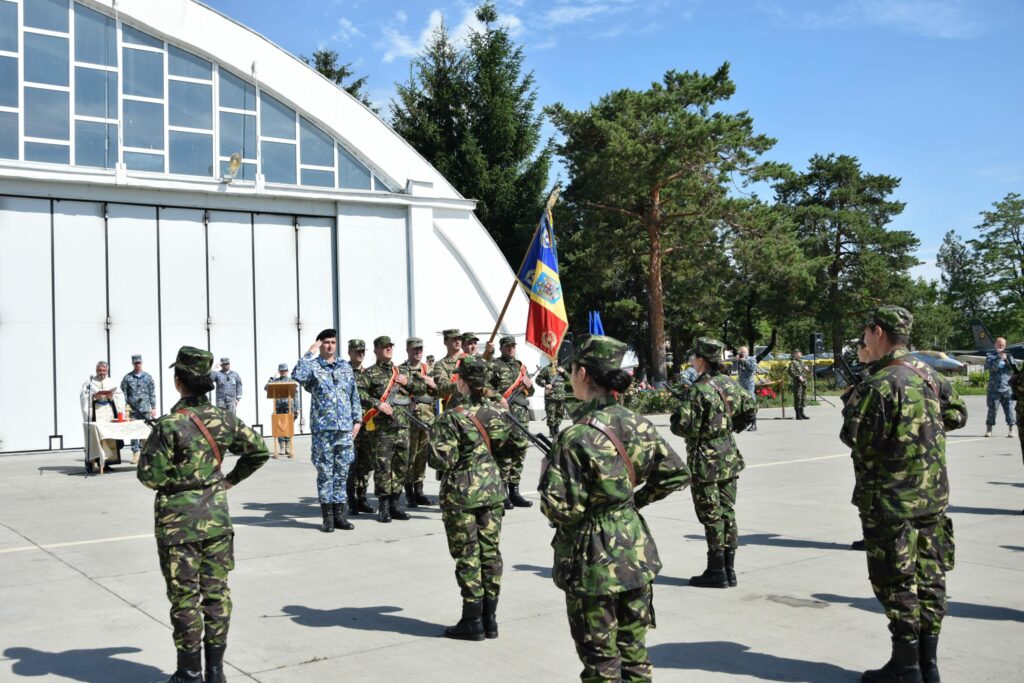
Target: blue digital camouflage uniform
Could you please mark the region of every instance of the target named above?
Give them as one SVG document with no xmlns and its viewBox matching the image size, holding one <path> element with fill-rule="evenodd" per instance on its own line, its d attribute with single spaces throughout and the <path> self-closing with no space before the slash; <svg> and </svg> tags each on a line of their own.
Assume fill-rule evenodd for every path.
<svg viewBox="0 0 1024 683">
<path fill-rule="evenodd" d="M 243 387 L 241 378 L 238 373 L 231 369 L 226 373 L 218 370 L 210 373 L 214 381 L 216 388 L 216 406 L 234 413 L 241 398 Z"/>
<path fill-rule="evenodd" d="M 998 407 L 1002 405 L 1007 425 L 1012 426 L 1016 424 L 1014 402 L 1010 384 L 1010 379 L 1013 373 L 1012 358 L 1006 353 L 1006 360 L 1000 359 L 996 351 L 989 351 L 986 356 L 985 368 L 989 373 L 989 378 L 986 397 L 987 409 L 986 425 L 989 429 L 996 424 L 996 415 Z"/>
<path fill-rule="evenodd" d="M 346 482 L 349 468 L 354 458 L 352 427 L 361 420 L 360 400 L 352 367 L 348 361 L 338 358 L 329 363 L 323 358 L 308 352 L 297 362 L 290 376 L 312 395 L 310 410 L 310 424 L 312 435 L 312 461 L 317 470 L 317 483 L 318 499 L 321 504 L 340 504 L 346 502 Z"/>
<path fill-rule="evenodd" d="M 748 355 L 746 358 L 734 360 L 737 368 L 737 383 L 754 398 L 755 377 L 758 371 L 758 360 Z"/>
<path fill-rule="evenodd" d="M 138 374 L 132 372 L 125 375 L 121 383 L 121 389 L 125 397 L 130 419 L 147 419 L 156 406 L 155 382 L 149 373 L 143 371 Z M 141 440 L 133 439 L 131 443 L 131 449 L 133 453 L 138 453 L 141 449 Z"/>
<path fill-rule="evenodd" d="M 295 399 L 289 398 L 281 398 L 275 399 L 275 414 L 293 414 L 297 415 L 300 413 L 299 402 L 299 397 L 297 393 Z M 294 381 L 290 376 L 274 376 L 269 379 L 267 384 Z M 286 449 L 291 441 L 291 437 L 277 437 L 278 445 Z"/>
</svg>

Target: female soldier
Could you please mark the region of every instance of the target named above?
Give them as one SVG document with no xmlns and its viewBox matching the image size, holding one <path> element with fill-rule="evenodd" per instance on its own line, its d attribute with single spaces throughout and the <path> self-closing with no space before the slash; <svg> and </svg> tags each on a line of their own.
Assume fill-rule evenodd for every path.
<svg viewBox="0 0 1024 683">
<path fill-rule="evenodd" d="M 651 681 L 652 667 L 645 644 L 646 628 L 654 626 L 651 584 L 661 567 L 655 543 L 638 509 L 689 484 L 689 472 L 685 464 L 656 431 L 651 422 L 620 405 L 612 392 L 625 393 L 632 378 L 620 367 L 627 345 L 608 336 L 586 335 L 579 338 L 571 364 L 571 383 L 575 397 L 582 401 L 575 423 L 559 434 L 550 452 L 540 481 L 541 510 L 555 527 L 553 579 L 565 593 L 570 630 L 584 668 L 580 677 L 585 681 Z"/>
<path fill-rule="evenodd" d="M 206 683 L 224 682 L 223 661 L 231 610 L 227 576 L 233 565 L 233 536 L 226 491 L 253 473 L 267 461 L 269 454 L 262 438 L 229 412 L 210 405 L 206 394 L 214 388 L 209 372 L 214 358 L 209 352 L 184 345 L 173 362 L 175 387 L 181 397 L 168 415 L 158 419 L 141 455 L 137 475 L 142 484 L 157 491 L 155 502 L 155 530 L 161 567 L 171 605 L 170 616 L 177 653 L 177 670 L 168 683 L 199 683 L 203 681 L 200 645 L 205 643 Z M 221 454 L 228 450 L 240 457 L 233 471 L 224 476 L 221 469 Z"/>
<path fill-rule="evenodd" d="M 462 358 L 456 383 L 458 391 L 466 397 L 461 403 L 449 407 L 435 422 L 431 430 L 429 465 L 436 469 L 440 480 L 440 505 L 450 552 L 456 564 L 456 577 L 463 599 L 462 617 L 456 625 L 445 629 L 445 637 L 475 641 L 499 637 L 495 616 L 503 564 L 499 547 L 504 497 L 501 473 L 492 454 L 510 440 L 509 425 L 502 419 L 508 409 L 485 398 L 485 386 L 489 373 L 489 364 L 473 356 Z"/>
<path fill-rule="evenodd" d="M 724 588 L 736 585 L 734 562 L 737 545 L 737 529 L 734 510 L 738 475 L 745 466 L 732 433 L 743 431 L 756 419 L 757 406 L 750 394 L 724 373 L 720 357 L 725 346 L 715 339 L 697 338 L 694 351 L 696 370 L 700 373 L 694 383 L 684 394 L 679 406 L 671 418 L 671 432 L 686 439 L 688 465 L 693 475 L 692 494 L 698 520 L 704 525 L 708 549 L 708 563 L 704 574 L 690 578 L 690 586 Z"/>
</svg>

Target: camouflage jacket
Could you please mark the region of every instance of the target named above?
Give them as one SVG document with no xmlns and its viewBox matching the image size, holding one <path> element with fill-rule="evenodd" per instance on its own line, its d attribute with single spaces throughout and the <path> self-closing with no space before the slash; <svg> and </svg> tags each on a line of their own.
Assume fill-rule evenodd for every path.
<svg viewBox="0 0 1024 683">
<path fill-rule="evenodd" d="M 517 380 L 523 368 L 523 363 L 514 357 L 510 358 L 500 357 L 491 362 L 491 373 L 488 384 L 500 394 L 504 394 Z M 532 396 L 534 392 L 534 387 L 524 387 L 512 403 L 521 407 L 528 407 L 527 397 Z"/>
<path fill-rule="evenodd" d="M 560 401 L 564 400 L 566 396 L 566 383 L 569 378 L 569 373 L 564 367 L 560 366 L 548 365 L 541 370 L 536 377 L 536 384 L 545 388 L 550 385 L 553 389 L 549 392 L 545 391 L 545 398 L 549 400 Z"/>
<path fill-rule="evenodd" d="M 216 401 L 238 401 L 241 399 L 243 388 L 242 380 L 239 374 L 233 370 L 229 370 L 227 373 L 218 370 L 210 372 L 210 374 L 215 383 L 216 389 Z"/>
<path fill-rule="evenodd" d="M 1000 359 L 996 351 L 989 351 L 986 355 L 985 368 L 989 373 L 987 392 L 992 393 L 1007 393 L 1011 390 L 1009 385 L 1011 377 L 1014 373 L 1014 367 L 1012 363 L 1012 357 L 1006 353 L 1006 360 Z"/>
<path fill-rule="evenodd" d="M 703 483 L 730 479 L 737 476 L 746 467 L 733 435 L 747 428 L 757 415 L 757 405 L 751 395 L 732 379 L 724 375 L 711 376 L 705 373 L 699 376 L 693 385 L 684 393 L 679 405 L 670 419 L 672 433 L 685 438 L 687 446 L 687 461 L 695 480 Z"/>
<path fill-rule="evenodd" d="M 801 358 L 800 360 L 791 360 L 787 367 L 787 374 L 794 384 L 799 383 L 805 383 L 808 376 L 811 370 Z"/>
<path fill-rule="evenodd" d="M 365 368 L 358 378 L 363 410 L 367 410 L 380 407 L 381 399 L 397 369 L 391 361 L 382 361 Z M 410 377 L 409 385 L 403 386 L 395 382 L 392 390 L 393 398 L 389 402 L 394 406 L 411 407 L 411 395 L 427 393 L 427 387 L 417 373 Z M 405 426 L 408 421 L 401 416 L 401 411 L 396 411 L 395 416 L 391 417 L 379 412 L 372 419 L 373 425 L 369 430 L 388 429 Z M 403 374 L 399 369 L 398 374 Z"/>
<path fill-rule="evenodd" d="M 909 518 L 929 515 L 944 511 L 948 502 L 948 482 L 945 457 L 945 432 L 963 427 L 968 419 L 965 404 L 946 379 L 919 360 L 903 359 L 930 377 L 938 394 L 912 369 L 892 363 L 908 354 L 906 348 L 899 348 L 873 365 L 874 373 L 854 390 L 843 411 L 844 422 L 839 438 L 852 449 L 856 482 L 853 500 L 862 515 L 895 518 Z"/>
<path fill-rule="evenodd" d="M 1016 371 L 1011 377 L 1009 381 L 1009 386 L 1016 402 L 1016 408 L 1018 412 L 1024 411 L 1024 371 Z"/>
<path fill-rule="evenodd" d="M 447 510 L 459 510 L 500 505 L 504 498 L 501 474 L 492 453 L 503 447 L 510 438 L 510 426 L 503 417 L 508 411 L 500 405 L 477 398 L 466 398 L 460 406 L 447 409 L 436 419 L 431 429 L 429 463 L 437 471 L 440 482 L 440 507 Z M 470 418 L 474 414 L 484 427 L 490 440 L 490 449 Z"/>
<path fill-rule="evenodd" d="M 312 395 L 310 407 L 310 426 L 312 432 L 333 431 L 351 431 L 361 418 L 360 398 L 356 383 L 356 377 L 349 362 L 339 358 L 330 363 L 318 355 L 314 357 L 309 351 L 298 361 L 290 376 Z"/>
<path fill-rule="evenodd" d="M 447 400 L 454 396 L 459 396 L 458 391 L 452 378 L 456 373 L 456 369 L 460 360 L 460 356 L 448 356 L 436 361 L 431 372 L 432 377 L 436 383 L 435 396 L 442 399 Z"/>
<path fill-rule="evenodd" d="M 662 499 L 690 483 L 690 472 L 680 458 L 645 417 L 635 414 L 609 397 L 585 402 L 577 414 L 577 420 L 593 418 L 606 425 L 619 436 L 635 469 L 638 489 L 631 484 L 628 470 L 609 439 L 591 425 L 573 424 L 558 435 L 550 452 L 540 480 L 541 511 L 555 527 L 553 577 L 557 586 L 568 593 L 590 595 L 612 594 L 639 588 L 653 581 L 661 566 L 655 542 L 638 508 Z"/>
<path fill-rule="evenodd" d="M 158 420 L 140 455 L 137 477 L 146 487 L 157 490 L 155 502 L 155 535 L 159 545 L 171 545 L 213 538 L 232 532 L 232 528 L 224 480 L 235 485 L 260 468 L 269 458 L 264 440 L 231 413 L 211 405 L 206 396 L 180 399 L 168 414 Z M 208 442 L 189 416 L 175 413 L 179 408 L 189 408 L 206 425 L 222 454 L 228 451 L 241 457 L 230 474 L 224 475 Z"/>
<path fill-rule="evenodd" d="M 133 372 L 126 374 L 123 378 L 120 386 L 127 405 L 137 413 L 147 416 L 156 406 L 156 399 L 155 382 L 150 374 L 144 371 L 137 375 Z"/>
<path fill-rule="evenodd" d="M 435 392 L 429 388 L 423 378 L 431 376 L 426 363 L 422 362 L 418 366 L 411 366 L 408 359 L 398 366 L 399 373 L 409 377 L 414 381 L 410 384 L 412 391 L 408 394 L 413 405 L 409 407 L 414 410 L 417 416 L 429 422 L 434 416 L 433 405 Z"/>
<path fill-rule="evenodd" d="M 736 359 L 735 364 L 737 371 L 737 381 L 739 385 L 750 393 L 753 393 L 755 384 L 755 377 L 759 370 L 758 361 L 755 357 L 747 356 L 745 359 Z"/>
</svg>

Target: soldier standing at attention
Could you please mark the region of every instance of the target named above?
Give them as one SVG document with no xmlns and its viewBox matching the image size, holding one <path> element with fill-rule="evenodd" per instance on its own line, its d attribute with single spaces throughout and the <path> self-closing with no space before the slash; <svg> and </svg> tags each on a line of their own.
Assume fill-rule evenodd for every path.
<svg viewBox="0 0 1024 683">
<path fill-rule="evenodd" d="M 347 490 L 346 486 L 349 469 L 354 459 L 354 440 L 360 430 L 360 399 L 355 376 L 349 363 L 337 357 L 337 332 L 333 329 L 325 329 L 319 333 L 316 340 L 292 370 L 292 377 L 312 395 L 310 418 L 312 437 L 312 461 L 317 471 L 317 489 L 322 515 L 321 532 L 333 532 L 336 527 L 346 531 L 354 528 L 346 514 Z"/>
<path fill-rule="evenodd" d="M 863 673 L 863 682 L 940 682 L 936 652 L 941 623 L 946 610 L 945 573 L 953 568 L 954 548 L 952 522 L 946 515 L 949 489 L 945 455 L 945 432 L 963 427 L 967 419 L 966 406 L 947 380 L 922 362 L 906 357 L 913 317 L 905 308 L 881 305 L 865 320 L 863 337 L 873 374 L 847 396 L 840 439 L 852 449 L 855 477 L 854 501 L 859 510 L 865 542 L 869 578 L 874 592 L 885 611 L 892 639 L 892 656 L 882 668 Z"/>
<path fill-rule="evenodd" d="M 441 399 L 442 409 L 458 394 L 453 378 L 456 372 L 461 356 L 461 337 L 458 329 L 452 328 L 443 331 L 443 340 L 447 351 L 446 356 L 436 362 L 432 370 L 432 377 L 436 385 L 435 391 L 437 397 Z"/>
<path fill-rule="evenodd" d="M 755 386 L 755 377 L 759 370 L 758 364 L 770 353 L 776 342 L 776 331 L 773 329 L 771 339 L 767 347 L 753 357 L 749 355 L 748 347 L 740 346 L 737 350 L 736 364 L 737 370 L 737 381 L 742 388 L 749 393 L 756 403 Z M 757 431 L 756 416 L 747 431 Z"/>
<path fill-rule="evenodd" d="M 1006 341 L 1004 337 L 997 337 L 995 341 L 995 348 L 986 354 L 985 368 L 989 373 L 989 378 L 986 397 L 987 405 L 986 430 L 985 437 L 991 437 L 996 420 L 996 414 L 998 406 L 1002 406 L 1008 427 L 1007 438 L 1012 438 L 1015 424 L 1015 416 L 1013 396 L 1009 383 L 1014 370 L 1013 359 L 1005 353 Z"/>
<path fill-rule="evenodd" d="M 809 419 L 804 412 L 807 380 L 810 370 L 802 359 L 802 352 L 798 349 L 794 350 L 792 359 L 787 368 L 787 373 L 791 380 L 792 384 L 794 407 L 797 420 L 805 420 Z"/>
<path fill-rule="evenodd" d="M 503 336 L 500 340 L 501 357 L 491 362 L 489 385 L 507 400 L 509 409 L 514 417 L 526 426 L 529 422 L 529 403 L 527 397 L 534 393 L 533 383 L 523 363 L 515 358 L 516 342 L 513 336 Z M 533 503 L 520 496 L 519 485 L 529 441 L 517 430 L 506 446 L 495 453 L 508 491 L 505 508 L 520 507 L 531 507 Z"/>
<path fill-rule="evenodd" d="M 426 364 L 422 362 L 423 352 L 423 340 L 417 337 L 407 339 L 407 360 L 397 368 L 400 374 L 410 377 L 417 377 L 426 389 L 410 395 L 411 403 L 410 407 L 420 419 L 429 424 L 434 419 L 433 404 L 434 380 L 431 378 Z M 409 465 L 405 483 L 406 505 L 411 508 L 432 505 L 433 501 L 423 493 L 423 487 L 429 447 L 429 433 L 415 425 L 409 425 Z"/>
<path fill-rule="evenodd" d="M 168 683 L 203 683 L 201 644 L 205 649 L 205 683 L 224 682 L 223 662 L 232 607 L 227 580 L 229 571 L 234 568 L 233 533 L 226 492 L 258 469 L 269 459 L 263 439 L 228 411 L 211 406 L 206 395 L 213 387 L 210 371 L 214 357 L 207 351 L 187 346 L 180 348 L 174 364 L 174 384 L 181 397 L 168 414 L 158 420 L 142 451 L 137 477 L 142 484 L 157 491 L 155 502 L 155 531 L 161 568 L 171 605 L 170 617 L 177 654 L 177 670 Z M 225 476 L 221 470 L 221 454 L 229 449 L 240 457 L 233 470 Z"/>
<path fill-rule="evenodd" d="M 627 345 L 611 337 L 584 335 L 577 339 L 570 375 L 574 396 L 583 402 L 575 423 L 561 432 L 555 441 L 540 479 L 541 511 L 555 527 L 553 576 L 556 586 L 565 592 L 569 626 L 583 669 L 580 677 L 585 681 L 651 681 L 653 673 L 645 642 L 647 629 L 654 626 L 652 583 L 661 566 L 655 542 L 639 509 L 687 485 L 690 477 L 687 467 L 645 417 L 635 414 L 617 402 L 613 392 L 624 393 L 633 378 L 620 368 Z"/>
<path fill-rule="evenodd" d="M 367 437 L 365 431 L 361 430 L 354 438 L 354 458 L 349 470 L 346 486 L 349 514 L 356 517 L 362 513 L 372 514 L 376 512 L 375 508 L 369 505 L 367 498 L 367 493 L 370 477 L 373 471 L 373 457 L 368 448 Z M 356 379 L 357 389 L 360 383 L 360 376 L 364 370 L 362 366 L 365 356 L 366 342 L 361 339 L 349 339 L 348 344 L 348 351 L 349 361 Z M 360 405 L 362 397 L 360 394 Z"/>
<path fill-rule="evenodd" d="M 211 376 L 214 381 L 216 389 L 216 403 L 218 407 L 234 414 L 241 399 L 243 387 L 241 378 L 238 373 L 230 369 L 230 359 L 223 356 L 220 360 L 220 370 L 212 372 Z"/>
<path fill-rule="evenodd" d="M 724 373 L 721 358 L 724 346 L 720 341 L 702 337 L 696 340 L 693 352 L 695 369 L 700 373 L 694 383 L 684 394 L 679 406 L 671 417 L 671 432 L 685 438 L 687 447 L 687 463 L 693 477 L 691 492 L 697 517 L 704 526 L 708 551 L 707 569 L 700 575 L 690 578 L 689 585 L 697 587 L 727 588 L 737 586 L 734 562 L 739 539 L 735 511 L 738 477 L 745 465 L 733 435 L 744 430 L 756 418 L 757 404 L 746 391 Z"/>
<path fill-rule="evenodd" d="M 135 419 L 156 418 L 156 400 L 155 383 L 151 375 L 142 369 L 142 355 L 132 355 L 133 371 L 124 376 L 120 385 L 129 411 L 129 418 Z M 138 464 L 142 441 L 138 439 L 131 440 L 132 464 Z"/>
<path fill-rule="evenodd" d="M 297 409 L 297 400 L 290 397 L 285 398 L 279 398 L 275 400 L 275 414 L 292 414 L 293 416 L 299 412 Z M 278 456 L 277 447 L 283 448 L 289 459 L 294 458 L 294 454 L 291 437 L 278 437 L 273 457 L 277 460 Z M 280 363 L 278 367 L 278 376 L 270 378 L 267 384 L 293 381 L 289 375 L 287 363 Z"/>
<path fill-rule="evenodd" d="M 508 423 L 503 419 L 506 409 L 498 403 L 486 399 L 484 394 L 489 365 L 480 359 L 470 356 L 463 359 L 456 385 L 466 399 L 437 418 L 430 435 L 430 463 L 440 476 L 440 504 L 450 553 L 456 564 L 456 577 L 463 600 L 462 617 L 457 624 L 445 630 L 445 637 L 475 641 L 498 637 L 496 611 L 503 565 L 499 548 L 504 496 L 501 474 L 493 455 L 494 450 L 503 446 L 510 436 Z"/>
<path fill-rule="evenodd" d="M 554 438 L 557 434 L 564 414 L 565 394 L 565 383 L 568 379 L 568 373 L 565 368 L 560 366 L 556 361 L 541 369 L 536 378 L 536 384 L 544 388 L 546 422 L 549 430 L 550 437 Z"/>
</svg>

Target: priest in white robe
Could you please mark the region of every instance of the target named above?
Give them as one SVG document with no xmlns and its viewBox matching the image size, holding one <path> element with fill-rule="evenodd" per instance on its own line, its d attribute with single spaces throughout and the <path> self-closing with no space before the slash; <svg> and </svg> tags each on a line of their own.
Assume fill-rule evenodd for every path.
<svg viewBox="0 0 1024 683">
<path fill-rule="evenodd" d="M 101 470 L 106 464 L 120 464 L 120 452 L 117 441 L 113 439 L 100 439 L 97 430 L 88 423 L 99 422 L 110 422 L 116 420 L 118 413 L 125 412 L 125 397 L 117 381 L 109 377 L 109 365 L 104 361 L 99 361 L 96 367 L 96 374 L 83 384 L 80 394 L 80 398 L 85 434 L 86 463 L 91 472 L 93 461 L 99 461 Z"/>
</svg>

